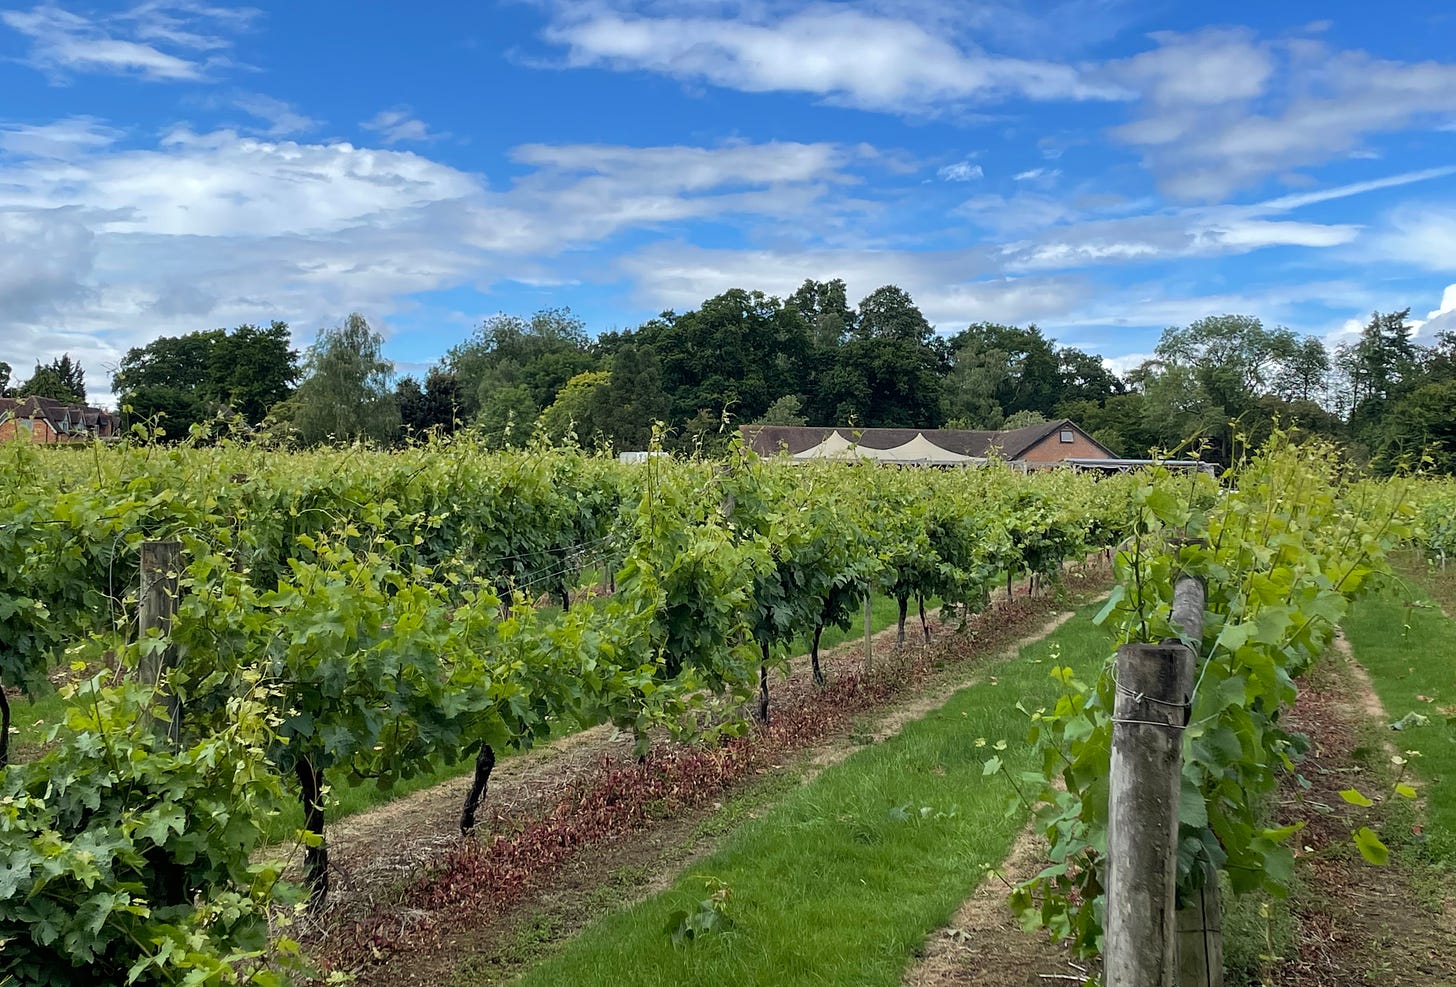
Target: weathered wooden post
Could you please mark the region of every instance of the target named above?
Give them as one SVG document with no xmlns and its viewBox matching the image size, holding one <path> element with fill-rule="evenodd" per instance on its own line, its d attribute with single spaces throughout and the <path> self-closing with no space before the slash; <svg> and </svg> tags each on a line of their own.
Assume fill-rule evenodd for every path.
<svg viewBox="0 0 1456 987">
<path fill-rule="evenodd" d="M 149 541 L 141 543 L 138 639 L 144 639 L 152 629 L 164 637 L 169 636 L 177 607 L 181 544 L 176 541 Z M 169 643 L 165 649 L 143 651 L 138 668 L 139 681 L 152 688 L 166 710 L 167 722 L 162 724 L 149 714 L 147 718 L 160 736 L 164 736 L 175 747 L 180 743 L 180 704 L 166 685 L 166 671 L 176 665 L 176 646 Z"/>
<path fill-rule="evenodd" d="M 1203 869 L 1202 882 L 1194 897 L 1178 908 L 1176 913 L 1178 978 L 1178 987 L 1223 987 L 1223 952 L 1220 897 L 1217 869 L 1206 858 L 1200 863 Z M 1178 630 L 1183 641 L 1190 642 L 1197 648 L 1202 640 L 1207 591 L 1202 583 L 1190 577 L 1183 577 L 1176 583 L 1171 622 Z M 1196 649 L 1192 655 L 1195 668 L 1198 656 Z"/>
<path fill-rule="evenodd" d="M 1111 760 L 1104 962 L 1106 987 L 1174 987 L 1177 959 L 1175 891 L 1182 737 L 1193 686 L 1195 655 L 1184 643 L 1126 644 L 1117 653 Z M 1175 586 L 1174 613 L 1186 617 L 1196 602 L 1200 635 L 1204 587 L 1189 578 Z"/>
</svg>

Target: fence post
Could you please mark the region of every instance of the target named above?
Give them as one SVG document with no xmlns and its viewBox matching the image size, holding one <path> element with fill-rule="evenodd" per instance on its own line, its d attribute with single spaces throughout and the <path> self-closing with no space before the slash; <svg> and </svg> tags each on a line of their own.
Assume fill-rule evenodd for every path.
<svg viewBox="0 0 1456 987">
<path fill-rule="evenodd" d="M 155 629 L 164 637 L 169 636 L 177 605 L 181 544 L 176 541 L 144 541 L 141 547 L 138 639 L 145 638 L 148 631 Z M 143 652 L 139 662 L 138 672 L 141 683 L 152 687 L 166 709 L 167 723 L 157 722 L 149 713 L 146 717 L 160 736 L 164 736 L 174 747 L 180 742 L 180 706 L 177 699 L 166 687 L 166 670 L 176 665 L 176 647 L 169 643 L 164 650 Z"/>
<path fill-rule="evenodd" d="M 1178 909 L 1176 917 L 1177 933 L 1178 987 L 1223 987 L 1223 952 L 1220 895 L 1217 870 L 1205 859 L 1202 863 L 1202 883 L 1195 897 Z M 1202 642 L 1207 590 L 1202 583 L 1190 577 L 1182 577 L 1176 582 L 1171 621 L 1185 641 Z M 1198 656 L 1195 652 L 1193 656 L 1195 668 Z"/>
<path fill-rule="evenodd" d="M 1111 761 L 1104 963 L 1106 987 L 1174 987 L 1178 960 L 1175 915 L 1175 890 L 1182 737 L 1193 684 L 1194 653 L 1181 643 L 1123 645 L 1117 654 Z M 1181 580 L 1175 590 L 1175 613 L 1185 617 L 1196 601 L 1200 634 L 1203 597 L 1202 586 L 1195 580 Z"/>
</svg>

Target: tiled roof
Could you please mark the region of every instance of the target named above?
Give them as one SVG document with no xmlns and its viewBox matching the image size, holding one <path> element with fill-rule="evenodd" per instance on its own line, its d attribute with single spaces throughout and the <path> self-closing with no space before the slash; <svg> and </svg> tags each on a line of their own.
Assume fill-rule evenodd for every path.
<svg viewBox="0 0 1456 987">
<path fill-rule="evenodd" d="M 57 434 L 87 431 L 98 431 L 104 426 L 115 427 L 115 420 L 111 413 L 99 408 L 68 403 L 50 398 L 33 396 L 22 398 L 0 398 L 0 418 L 34 419 L 45 420 Z"/>
</svg>

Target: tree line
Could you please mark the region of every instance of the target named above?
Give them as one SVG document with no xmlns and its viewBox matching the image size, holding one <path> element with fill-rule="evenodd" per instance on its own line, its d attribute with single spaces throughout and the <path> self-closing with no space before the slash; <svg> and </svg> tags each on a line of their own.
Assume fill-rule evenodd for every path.
<svg viewBox="0 0 1456 987">
<path fill-rule="evenodd" d="M 1058 344 L 1038 328 L 979 322 L 951 334 L 937 333 L 905 290 L 888 284 L 851 306 L 843 280 L 808 281 L 786 298 L 733 288 L 686 312 L 667 311 L 635 328 L 591 334 L 585 322 L 565 308 L 490 316 L 421 377 L 395 375 L 379 333 L 358 313 L 324 332 L 302 353 L 292 349 L 284 322 L 163 337 L 126 353 L 112 385 L 133 420 L 160 420 L 170 437 L 185 436 L 192 425 L 228 415 L 303 445 L 362 438 L 392 444 L 426 432 L 471 427 L 497 445 L 518 444 L 539 433 L 554 441 L 642 450 L 658 420 L 667 423 L 670 447 L 713 451 L 727 441 L 729 422 L 932 428 L 1005 428 L 1070 417 L 1118 455 L 1134 458 L 1177 448 L 1228 463 L 1242 441 L 1260 443 L 1276 422 L 1343 443 L 1354 456 L 1388 470 L 1429 456 L 1436 470 L 1456 473 L 1456 336 L 1443 332 L 1429 345 L 1418 344 L 1408 310 L 1374 314 L 1356 339 L 1335 347 L 1246 315 L 1218 315 L 1164 330 L 1152 358 L 1118 376 L 1095 354 Z M 52 383 L 59 368 L 37 367 L 36 378 Z M 82 369 L 63 357 L 79 388 Z"/>
</svg>

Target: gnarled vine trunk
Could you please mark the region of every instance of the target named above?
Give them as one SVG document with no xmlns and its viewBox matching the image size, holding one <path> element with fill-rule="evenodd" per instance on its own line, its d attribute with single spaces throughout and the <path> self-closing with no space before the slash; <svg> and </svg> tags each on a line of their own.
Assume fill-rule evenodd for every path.
<svg viewBox="0 0 1456 987">
<path fill-rule="evenodd" d="M 813 680 L 816 685 L 821 686 L 825 685 L 825 678 L 820 667 L 820 644 L 822 633 L 824 629 L 824 621 L 822 616 L 817 623 L 813 634 L 811 650 L 811 664 Z"/>
<path fill-rule="evenodd" d="M 305 881 L 309 888 L 308 904 L 311 911 L 319 911 L 326 903 L 329 885 L 327 845 L 324 841 L 323 771 L 315 768 L 309 759 L 303 758 L 295 762 L 295 772 L 301 786 L 301 798 L 304 811 L 304 830 L 319 836 L 319 845 L 306 847 L 304 863 Z"/>
<path fill-rule="evenodd" d="M 461 835 L 469 835 L 474 831 L 476 824 L 476 812 L 487 791 L 489 777 L 495 765 L 495 756 L 492 746 L 482 741 L 476 760 L 473 782 L 464 802 L 460 823 Z"/>
</svg>

